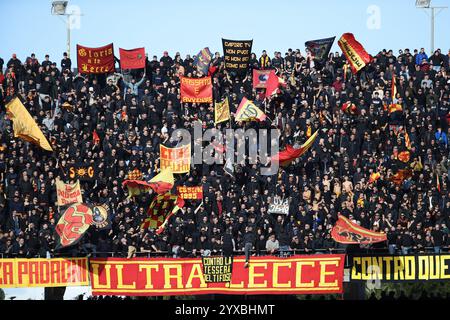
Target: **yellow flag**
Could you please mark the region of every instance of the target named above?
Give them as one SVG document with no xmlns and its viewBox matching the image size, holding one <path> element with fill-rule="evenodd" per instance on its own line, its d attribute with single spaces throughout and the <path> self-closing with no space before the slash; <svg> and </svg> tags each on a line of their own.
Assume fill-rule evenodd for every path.
<svg viewBox="0 0 450 320">
<path fill-rule="evenodd" d="M 255 120 L 264 121 L 267 117 L 264 112 L 257 107 L 253 102 L 244 97 L 243 98 L 239 106 L 235 116 L 235 120 L 238 121 L 250 121 Z"/>
<path fill-rule="evenodd" d="M 53 151 L 48 141 L 30 114 L 19 99 L 15 98 L 6 106 L 9 117 L 13 122 L 14 137 L 18 137 L 22 139 L 35 144 L 48 151 Z"/>
<path fill-rule="evenodd" d="M 228 97 L 227 96 L 224 100 L 218 103 L 216 101 L 215 106 L 215 124 L 217 124 L 226 121 L 230 119 L 230 114 Z"/>
</svg>

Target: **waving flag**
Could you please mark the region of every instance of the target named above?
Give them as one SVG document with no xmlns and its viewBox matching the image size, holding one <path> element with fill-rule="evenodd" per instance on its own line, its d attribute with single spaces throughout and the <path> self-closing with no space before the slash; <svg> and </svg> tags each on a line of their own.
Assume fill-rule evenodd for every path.
<svg viewBox="0 0 450 320">
<path fill-rule="evenodd" d="M 222 122 L 226 121 L 230 119 L 230 116 L 229 101 L 227 96 L 223 101 L 219 102 L 215 102 L 215 125 Z"/>
<path fill-rule="evenodd" d="M 266 117 L 265 113 L 261 110 L 251 101 L 244 97 L 243 98 L 239 106 L 235 116 L 235 120 L 238 121 L 249 121 L 256 120 L 263 121 L 267 118 Z"/>
<path fill-rule="evenodd" d="M 394 102 L 394 100 L 396 97 L 397 93 L 396 82 L 396 78 L 395 74 L 393 74 L 391 86 L 391 94 L 392 102 Z"/>
<path fill-rule="evenodd" d="M 145 48 L 141 47 L 143 48 L 139 48 L 127 50 L 125 49 L 119 48 L 120 56 L 120 65 L 121 69 L 140 69 L 145 68 L 145 59 L 146 61 L 145 52 Z"/>
<path fill-rule="evenodd" d="M 56 249 L 69 246 L 74 244 L 79 241 L 90 226 L 93 222 L 93 214 L 91 208 L 85 204 L 81 203 L 76 203 L 67 207 L 60 218 L 55 228 L 56 242 Z"/>
<path fill-rule="evenodd" d="M 280 165 L 284 167 L 289 165 L 293 161 L 297 158 L 306 153 L 313 144 L 318 135 L 319 131 L 318 129 L 300 148 L 293 148 L 292 146 L 288 145 L 287 144 L 286 149 L 273 156 L 271 160 L 274 161 L 279 161 Z"/>
<path fill-rule="evenodd" d="M 335 37 L 329 37 L 331 38 L 326 38 L 322 39 L 312 40 L 305 42 L 305 46 L 309 49 L 312 54 L 317 61 L 322 61 L 327 59 L 332 46 L 335 39 Z"/>
<path fill-rule="evenodd" d="M 360 112 L 355 104 L 349 101 L 347 102 L 346 102 L 342 105 L 341 110 L 345 113 L 353 115 L 356 115 Z"/>
<path fill-rule="evenodd" d="M 375 172 L 371 174 L 368 182 L 370 183 L 368 184 L 373 183 L 379 179 L 380 179 L 381 176 L 379 172 Z"/>
<path fill-rule="evenodd" d="M 168 220 L 171 216 L 177 212 L 180 208 L 184 206 L 184 200 L 177 195 L 172 194 L 168 192 L 164 194 L 158 195 L 152 202 L 147 212 L 148 218 L 145 219 L 141 226 L 141 228 L 145 229 L 149 228 L 156 229 L 156 233 L 159 234 L 163 231 Z"/>
<path fill-rule="evenodd" d="M 361 69 L 372 61 L 373 58 L 369 55 L 362 45 L 357 41 L 352 33 L 346 33 L 341 36 L 338 42 L 339 46 L 343 52 L 349 63 L 353 74 L 355 74 Z"/>
<path fill-rule="evenodd" d="M 286 85 L 283 79 L 277 76 L 274 70 L 270 70 L 272 71 L 269 74 L 268 79 L 266 83 L 266 90 L 265 97 L 269 97 L 277 93 L 279 87 L 281 84 L 284 88 Z"/>
<path fill-rule="evenodd" d="M 411 177 L 412 177 L 412 170 L 408 169 L 401 169 L 397 171 L 397 173 L 390 177 L 389 180 L 398 185 L 401 185 L 403 182 L 405 180 Z"/>
<path fill-rule="evenodd" d="M 338 220 L 333 228 L 332 227 L 331 234 L 332 238 L 337 242 L 347 244 L 368 244 L 386 241 L 387 239 L 387 235 L 383 233 L 375 232 L 362 227 L 359 225 L 351 221 L 343 215 L 339 215 Z"/>
<path fill-rule="evenodd" d="M 140 171 L 136 169 L 128 174 L 128 179 L 123 182 L 123 186 L 128 188 L 128 198 L 139 195 L 142 193 L 149 192 L 150 189 L 153 189 L 156 193 L 161 194 L 171 190 L 174 184 L 174 178 L 173 173 L 171 167 L 167 167 L 149 181 L 142 180 L 143 175 Z"/>
<path fill-rule="evenodd" d="M 194 60 L 194 66 L 196 66 L 197 70 L 201 71 L 204 75 L 207 75 L 209 70 L 209 66 L 212 59 L 212 54 L 207 46 L 206 48 L 202 49 L 197 55 Z"/>
<path fill-rule="evenodd" d="M 43 149 L 49 151 L 53 151 L 48 141 L 30 114 L 22 103 L 19 98 L 15 98 L 6 105 L 6 110 L 9 118 L 13 123 L 14 137 L 18 137 L 24 140 L 32 143 L 39 146 Z"/>
</svg>

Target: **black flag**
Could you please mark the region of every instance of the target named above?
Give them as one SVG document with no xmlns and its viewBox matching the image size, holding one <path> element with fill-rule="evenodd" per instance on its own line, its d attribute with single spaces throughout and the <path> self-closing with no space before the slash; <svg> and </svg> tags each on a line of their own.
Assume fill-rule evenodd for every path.
<svg viewBox="0 0 450 320">
<path fill-rule="evenodd" d="M 335 39 L 335 37 L 330 37 L 332 38 L 326 38 L 322 39 L 312 40 L 305 42 L 305 46 L 310 50 L 315 59 L 319 62 L 326 60 L 333 44 Z"/>
</svg>

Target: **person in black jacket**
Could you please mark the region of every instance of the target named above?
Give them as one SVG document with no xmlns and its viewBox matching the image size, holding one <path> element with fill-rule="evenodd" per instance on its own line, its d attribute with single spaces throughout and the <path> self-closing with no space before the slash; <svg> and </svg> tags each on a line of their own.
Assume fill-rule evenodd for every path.
<svg viewBox="0 0 450 320">
<path fill-rule="evenodd" d="M 251 251 L 254 245 L 255 241 L 255 235 L 252 227 L 247 226 L 245 229 L 244 240 L 244 247 L 245 259 L 245 263 L 244 267 L 248 269 Z"/>
</svg>

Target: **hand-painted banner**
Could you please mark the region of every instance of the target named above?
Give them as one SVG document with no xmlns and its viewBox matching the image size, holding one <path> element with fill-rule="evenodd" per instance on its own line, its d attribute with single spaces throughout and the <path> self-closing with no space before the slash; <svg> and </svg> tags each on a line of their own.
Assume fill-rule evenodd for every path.
<svg viewBox="0 0 450 320">
<path fill-rule="evenodd" d="M 0 259 L 0 288 L 40 287 L 82 286 L 89 285 L 87 258 L 59 258 L 47 259 L 37 258 L 35 259 Z"/>
<path fill-rule="evenodd" d="M 344 54 L 349 62 L 352 72 L 355 74 L 367 64 L 371 62 L 372 58 L 366 51 L 362 45 L 357 41 L 352 33 L 346 33 L 341 36 L 338 42 L 338 44 Z"/>
<path fill-rule="evenodd" d="M 450 254 L 437 254 L 431 255 L 379 256 L 354 256 L 351 260 L 351 281 L 365 281 L 371 280 L 390 281 L 394 282 L 401 281 L 409 281 L 450 280 Z"/>
<path fill-rule="evenodd" d="M 223 101 L 215 103 L 215 124 L 217 124 L 226 121 L 230 119 L 230 114 L 229 101 L 227 96 Z"/>
<path fill-rule="evenodd" d="M 145 48 L 141 47 L 143 48 L 139 48 L 127 50 L 125 49 L 119 48 L 120 58 L 120 65 L 121 69 L 140 69 L 145 68 L 145 63 L 146 59 L 145 54 Z"/>
<path fill-rule="evenodd" d="M 62 206 L 74 203 L 79 203 L 83 202 L 81 192 L 80 185 L 79 181 L 72 183 L 65 183 L 58 178 L 56 179 L 57 201 L 57 205 Z"/>
<path fill-rule="evenodd" d="M 253 40 L 232 40 L 222 39 L 225 67 L 228 71 L 232 71 L 238 74 L 246 72 L 250 61 L 252 45 Z"/>
<path fill-rule="evenodd" d="M 183 199 L 194 200 L 200 199 L 203 199 L 203 187 L 201 186 L 177 186 L 177 191 L 178 195 Z"/>
<path fill-rule="evenodd" d="M 114 58 L 114 54 L 113 43 L 102 47 L 94 48 L 85 47 L 77 44 L 77 59 L 78 69 L 79 73 L 84 74 L 93 74 L 110 73 L 115 71 L 114 65 L 115 61 Z"/>
<path fill-rule="evenodd" d="M 90 260 L 90 276 L 93 295 L 120 295 L 143 296 L 215 294 L 320 294 L 329 293 L 342 293 L 342 286 L 345 255 L 324 255 L 306 256 L 296 255 L 286 258 L 268 256 L 262 257 L 252 257 L 248 268 L 244 267 L 245 261 L 244 257 L 234 257 L 231 280 L 230 282 L 215 283 L 206 283 L 203 271 L 202 258 L 156 258 L 148 259 L 134 258 L 130 259 L 120 258 L 94 258 Z"/>
<path fill-rule="evenodd" d="M 190 171 L 191 157 L 191 148 L 190 144 L 179 147 L 172 148 L 166 147 L 161 144 L 160 147 L 160 169 L 163 170 L 171 166 L 172 173 L 186 173 Z"/>
<path fill-rule="evenodd" d="M 212 84 L 211 77 L 196 78 L 180 77 L 181 99 L 182 102 L 195 103 L 213 103 L 212 92 Z"/>
</svg>

